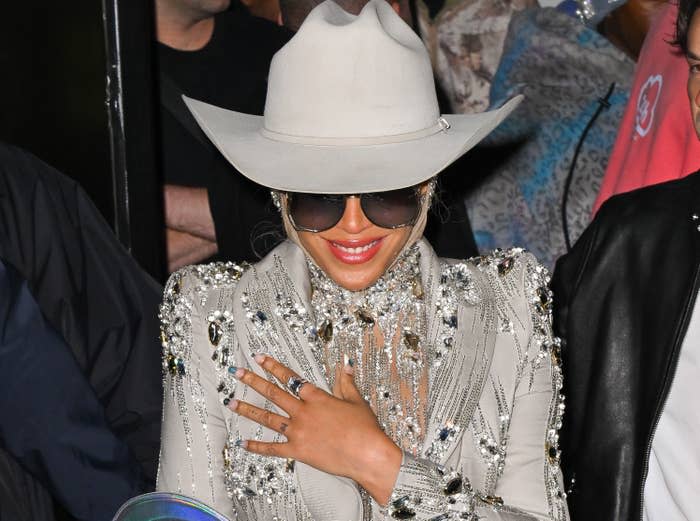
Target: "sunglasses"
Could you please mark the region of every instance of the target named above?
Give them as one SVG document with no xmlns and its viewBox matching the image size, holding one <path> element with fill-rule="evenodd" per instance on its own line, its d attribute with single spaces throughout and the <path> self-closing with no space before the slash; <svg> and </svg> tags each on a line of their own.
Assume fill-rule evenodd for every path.
<svg viewBox="0 0 700 521">
<path fill-rule="evenodd" d="M 353 195 L 336 195 L 287 192 L 287 213 L 292 224 L 297 231 L 321 232 L 334 227 L 341 219 L 344 214 L 348 198 L 353 197 L 359 198 L 363 214 L 375 225 L 383 228 L 394 229 L 414 224 L 420 212 L 422 201 L 422 195 L 419 185 L 401 189 L 383 192 L 368 193 Z"/>
</svg>

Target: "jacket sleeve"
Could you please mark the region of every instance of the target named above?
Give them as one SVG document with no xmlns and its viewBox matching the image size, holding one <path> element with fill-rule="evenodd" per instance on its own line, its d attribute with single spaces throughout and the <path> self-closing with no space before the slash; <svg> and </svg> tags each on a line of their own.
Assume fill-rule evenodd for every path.
<svg viewBox="0 0 700 521">
<path fill-rule="evenodd" d="M 25 151 L 0 142 L 0 257 L 26 280 L 45 320 L 64 341 L 103 408 L 108 426 L 123 440 L 142 467 L 151 488 L 155 483 L 161 415 L 160 355 L 154 340 L 158 334 L 157 310 L 162 289 L 138 264 L 116 238 L 113 231 L 83 189 L 74 181 Z"/>
<path fill-rule="evenodd" d="M 553 325 L 555 334 L 562 339 L 562 355 L 564 363 L 564 389 L 568 396 L 567 420 L 561 432 L 562 466 L 565 482 L 571 485 L 575 492 L 569 499 L 572 511 L 577 511 L 586 501 L 580 493 L 587 478 L 580 470 L 588 465 L 596 465 L 588 456 L 592 444 L 586 443 L 592 420 L 597 423 L 595 411 L 591 407 L 593 397 L 608 396 L 611 390 L 601 394 L 597 382 L 606 373 L 600 369 L 600 362 L 610 355 L 607 350 L 614 349 L 615 345 L 604 326 L 615 314 L 610 303 L 615 303 L 614 290 L 619 279 L 612 266 L 620 256 L 619 248 L 623 241 L 608 242 L 611 236 L 622 236 L 614 231 L 623 221 L 615 210 L 615 200 L 622 196 L 615 196 L 603 204 L 595 218 L 576 243 L 571 251 L 557 261 L 552 281 L 552 288 L 556 301 Z M 593 483 L 587 488 L 593 492 L 598 489 L 598 483 Z M 598 295 L 598 300 L 592 300 L 589 295 Z M 625 330 L 620 328 L 620 334 L 625 334 Z M 645 279 L 636 274 L 638 280 Z M 611 491 L 610 497 L 617 494 Z"/>
<path fill-rule="evenodd" d="M 462 471 L 461 456 L 451 459 L 444 467 L 430 460 L 405 453 L 389 506 L 392 517 L 434 520 L 462 519 L 498 521 L 533 520 L 562 521 L 569 520 L 559 467 L 558 433 L 563 411 L 563 399 L 560 394 L 561 372 L 559 365 L 559 342 L 553 337 L 551 327 L 551 293 L 548 287 L 549 275 L 529 254 L 517 254 L 520 261 L 519 281 L 515 281 L 515 268 L 511 280 L 500 281 L 497 273 L 490 276 L 501 290 L 496 297 L 508 299 L 509 307 L 514 310 L 513 321 L 521 323 L 524 354 L 512 357 L 517 361 L 511 376 L 492 367 L 497 379 L 513 378 L 513 396 L 506 398 L 508 412 L 502 416 L 508 426 L 502 437 L 505 462 L 492 489 L 488 492 L 477 489 Z M 462 450 L 472 442 L 466 432 L 462 441 Z M 505 349 L 509 344 L 497 345 L 496 349 Z"/>
<path fill-rule="evenodd" d="M 146 491 L 140 466 L 125 443 L 116 436 L 107 423 L 103 407 L 62 337 L 47 322 L 29 289 L 28 283 L 14 270 L 0 263 L 0 443 L 6 451 L 49 490 L 51 494 L 74 519 L 84 521 L 110 521 L 121 504 L 131 497 Z"/>
<path fill-rule="evenodd" d="M 578 240 L 571 251 L 558 259 L 555 268 L 552 280 L 552 287 L 557 303 L 553 313 L 553 326 L 555 334 L 565 342 L 567 335 L 567 323 L 571 301 L 581 281 L 582 275 L 588 265 L 589 260 L 595 249 L 600 227 L 600 223 L 605 221 L 605 215 L 609 213 L 610 204 L 606 203 L 600 209 L 597 216 Z"/>
<path fill-rule="evenodd" d="M 164 394 L 160 460 L 156 490 L 178 493 L 198 499 L 230 518 L 234 518 L 232 502 L 228 495 L 224 480 L 224 451 L 227 434 L 224 406 L 220 402 L 217 391 L 217 377 L 208 347 L 206 314 L 202 305 L 201 282 L 196 273 L 197 267 L 187 267 L 173 274 L 167 284 L 161 309 L 161 339 L 163 346 Z"/>
</svg>

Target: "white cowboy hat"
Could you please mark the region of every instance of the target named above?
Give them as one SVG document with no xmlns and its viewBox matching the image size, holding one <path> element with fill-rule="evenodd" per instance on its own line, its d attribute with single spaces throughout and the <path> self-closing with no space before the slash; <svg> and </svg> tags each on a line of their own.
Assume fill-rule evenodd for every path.
<svg viewBox="0 0 700 521">
<path fill-rule="evenodd" d="M 326 0 L 310 13 L 296 34 L 272 59 L 264 116 L 255 116 L 227 110 L 185 97 L 185 102 L 206 134 L 226 158 L 243 174 L 257 183 L 276 190 L 315 193 L 361 193 L 392 190 L 418 184 L 434 176 L 478 143 L 518 105 L 522 97 L 514 98 L 497 110 L 479 114 L 440 116 L 429 56 L 421 40 L 384 0 L 371 0 L 357 16 L 349 14 L 331 0 Z"/>
</svg>

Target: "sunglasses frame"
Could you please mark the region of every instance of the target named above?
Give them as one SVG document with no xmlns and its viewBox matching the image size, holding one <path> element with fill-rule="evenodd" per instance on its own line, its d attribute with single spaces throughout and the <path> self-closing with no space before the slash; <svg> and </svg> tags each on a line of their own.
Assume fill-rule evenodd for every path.
<svg viewBox="0 0 700 521">
<path fill-rule="evenodd" d="M 308 228 L 300 226 L 295 222 L 291 212 L 291 200 L 296 192 L 283 192 L 286 198 L 285 212 L 290 222 L 296 231 L 301 231 L 315 233 L 319 233 L 332 228 L 338 224 L 342 218 L 347 207 L 347 200 L 352 197 L 359 198 L 362 211 L 366 218 L 376 226 L 386 229 L 397 229 L 414 225 L 420 214 L 421 207 L 429 190 L 421 194 L 423 184 L 407 188 L 412 188 L 416 196 L 418 207 L 415 216 L 408 222 L 392 226 L 383 226 L 374 222 L 367 214 L 362 204 L 362 200 L 363 196 L 369 196 L 384 193 L 382 192 L 372 192 L 357 194 L 331 194 L 344 197 L 344 206 L 343 211 L 337 221 L 327 228 L 317 229 Z M 329 195 L 327 194 L 310 194 L 313 195 Z"/>
</svg>

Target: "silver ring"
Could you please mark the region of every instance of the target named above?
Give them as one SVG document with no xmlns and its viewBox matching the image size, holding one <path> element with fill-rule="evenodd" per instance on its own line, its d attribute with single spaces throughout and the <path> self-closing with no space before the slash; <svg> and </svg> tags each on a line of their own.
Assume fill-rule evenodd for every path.
<svg viewBox="0 0 700 521">
<path fill-rule="evenodd" d="M 288 391 L 293 395 L 300 399 L 299 393 L 304 384 L 309 382 L 302 378 L 295 376 L 291 376 L 288 380 L 286 386 Z"/>
</svg>

